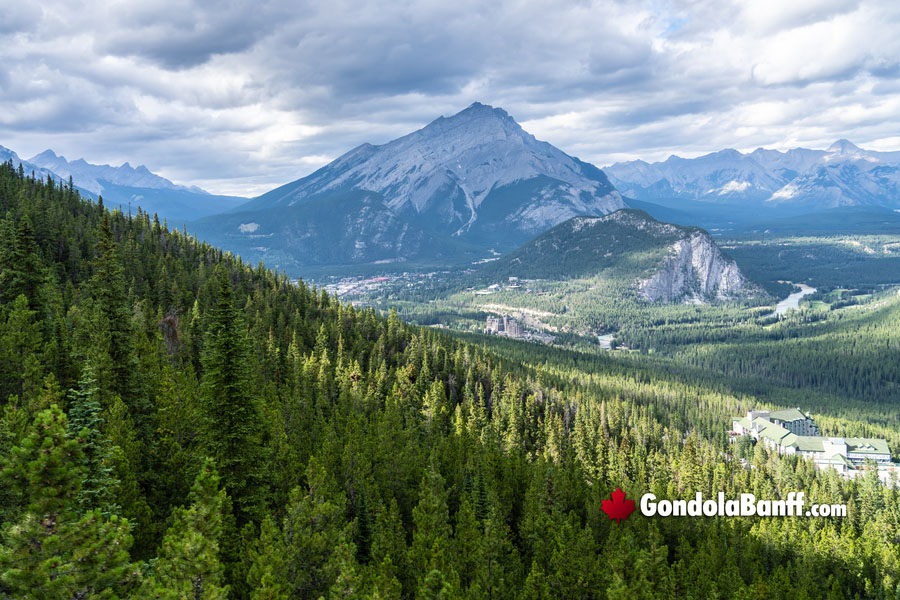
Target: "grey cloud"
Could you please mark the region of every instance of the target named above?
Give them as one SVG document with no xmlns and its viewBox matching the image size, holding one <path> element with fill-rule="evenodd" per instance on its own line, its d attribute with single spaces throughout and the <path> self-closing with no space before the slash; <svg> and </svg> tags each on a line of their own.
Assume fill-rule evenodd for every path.
<svg viewBox="0 0 900 600">
<path fill-rule="evenodd" d="M 346 6 L 320 3 L 313 13 L 288 25 L 267 44 L 268 55 L 273 58 L 275 67 L 281 69 L 289 82 L 298 85 L 324 85 L 336 95 L 350 99 L 372 95 L 389 95 L 414 93 L 443 94 L 456 91 L 481 69 L 489 49 L 483 23 L 478 14 L 460 10 L 452 17 L 442 15 L 442 10 L 390 9 L 385 5 L 373 10 L 345 11 Z"/>
<path fill-rule="evenodd" d="M 123 121 L 134 113 L 118 102 L 116 98 L 107 97 L 94 93 L 65 93 L 71 90 L 62 90 L 43 94 L 39 99 L 35 99 L 24 105 L 12 107 L 0 113 L 0 123 L 8 127 L 23 131 L 80 132 L 89 133 L 96 131 L 97 127 Z"/>
<path fill-rule="evenodd" d="M 17 33 L 32 32 L 37 26 L 42 17 L 42 9 L 38 3 L 24 2 L 20 0 L 0 0 L 0 31 L 0 35 Z"/>
<path fill-rule="evenodd" d="M 100 51 L 117 55 L 142 57 L 169 68 L 182 69 L 205 63 L 214 55 L 237 53 L 246 50 L 276 27 L 286 11 L 275 3 L 250 0 L 234 0 L 224 3 L 176 2 L 151 2 L 128 6 L 120 6 L 108 15 L 112 26 L 107 34 L 98 39 L 97 46 Z"/>
<path fill-rule="evenodd" d="M 675 100 L 667 102 L 657 102 L 642 104 L 634 107 L 608 114 L 605 122 L 610 126 L 624 126 L 631 127 L 637 125 L 658 121 L 674 116 L 691 115 L 705 112 L 718 107 L 720 99 L 712 98 L 701 98 L 703 99 Z"/>
<path fill-rule="evenodd" d="M 892 61 L 883 59 L 874 62 L 869 68 L 869 72 L 875 76 L 884 79 L 897 79 L 900 75 L 900 62 Z"/>
<path fill-rule="evenodd" d="M 610 74 L 626 69 L 633 69 L 646 64 L 652 57 L 652 50 L 648 40 L 629 39 L 624 37 L 611 37 L 605 36 L 593 44 L 589 56 L 591 72 L 597 74 Z"/>
<path fill-rule="evenodd" d="M 781 9 L 771 18 L 762 13 L 747 14 L 720 0 L 642 0 L 631 2 L 484 1 L 373 3 L 339 0 L 307 2 L 232 0 L 219 5 L 183 0 L 126 5 L 87 0 L 78 10 L 60 0 L 45 0 L 45 13 L 1 21 L 0 35 L 17 42 L 0 46 L 0 144 L 9 139 L 37 151 L 48 146 L 71 157 L 114 163 L 144 163 L 181 183 L 204 182 L 219 191 L 261 190 L 310 173 L 324 157 L 336 157 L 362 142 L 383 143 L 478 100 L 503 107 L 520 121 L 572 114 L 579 126 L 545 127 L 539 136 L 586 160 L 601 163 L 607 155 L 657 158 L 668 153 L 702 153 L 730 146 L 773 145 L 782 139 L 877 136 L 875 121 L 887 132 L 900 129 L 900 118 L 890 120 L 872 106 L 900 97 L 896 15 L 875 0 L 854 3 L 824 2 L 805 15 Z M 865 35 L 847 30 L 858 50 L 832 69 L 775 73 L 770 86 L 750 74 L 772 35 L 843 14 L 870 16 Z M 743 108 L 757 104 L 797 104 L 788 114 L 757 120 Z M 857 106 L 857 116 L 840 113 L 840 106 Z"/>
</svg>

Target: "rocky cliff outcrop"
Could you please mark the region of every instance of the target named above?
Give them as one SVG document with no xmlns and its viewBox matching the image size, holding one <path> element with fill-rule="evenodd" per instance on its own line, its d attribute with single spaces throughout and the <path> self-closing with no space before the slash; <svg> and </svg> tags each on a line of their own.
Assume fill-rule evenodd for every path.
<svg viewBox="0 0 900 600">
<path fill-rule="evenodd" d="M 690 236 L 679 240 L 670 246 L 669 254 L 658 271 L 648 278 L 638 280 L 638 292 L 648 300 L 655 302 L 672 302 L 680 300 L 702 302 L 712 299 L 727 300 L 755 292 L 755 286 L 749 283 L 734 261 L 726 258 L 707 233 L 695 230 Z"/>
</svg>

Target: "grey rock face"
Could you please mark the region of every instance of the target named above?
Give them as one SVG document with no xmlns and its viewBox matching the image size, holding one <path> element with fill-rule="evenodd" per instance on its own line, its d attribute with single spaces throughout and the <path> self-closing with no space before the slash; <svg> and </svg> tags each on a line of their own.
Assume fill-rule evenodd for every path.
<svg viewBox="0 0 900 600">
<path fill-rule="evenodd" d="M 569 155 L 548 143 L 537 140 L 501 109 L 476 103 L 452 117 L 440 117 L 421 129 L 382 145 L 363 144 L 307 177 L 285 185 L 249 202 L 243 209 L 256 210 L 278 206 L 294 206 L 315 198 L 350 190 L 378 193 L 395 214 L 417 225 L 465 240 L 497 242 L 500 247 L 514 247 L 546 229 L 577 215 L 604 215 L 624 207 L 623 199 L 600 170 Z"/>
<path fill-rule="evenodd" d="M 711 299 L 724 300 L 737 297 L 749 291 L 748 281 L 733 260 L 726 259 L 718 247 L 705 232 L 695 232 L 690 237 L 679 240 L 670 247 L 670 253 L 659 270 L 649 278 L 639 280 L 637 285 L 640 295 L 653 302 L 672 302 L 680 300 L 698 302 L 704 302 Z"/>
</svg>

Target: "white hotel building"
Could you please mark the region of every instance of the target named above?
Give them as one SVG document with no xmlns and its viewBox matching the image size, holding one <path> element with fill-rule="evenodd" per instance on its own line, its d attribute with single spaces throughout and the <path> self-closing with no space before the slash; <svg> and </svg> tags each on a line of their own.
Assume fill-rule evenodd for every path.
<svg viewBox="0 0 900 600">
<path fill-rule="evenodd" d="M 771 412 L 763 410 L 749 411 L 745 417 L 733 418 L 731 436 L 749 436 L 782 454 L 789 455 L 796 454 L 812 459 L 819 469 L 833 468 L 844 477 L 852 478 L 860 474 L 874 462 L 878 470 L 880 479 L 885 483 L 891 482 L 892 473 L 900 477 L 900 466 L 891 462 L 891 453 L 886 441 L 882 439 L 820 436 L 818 428 L 808 413 L 804 414 L 798 408 Z"/>
</svg>

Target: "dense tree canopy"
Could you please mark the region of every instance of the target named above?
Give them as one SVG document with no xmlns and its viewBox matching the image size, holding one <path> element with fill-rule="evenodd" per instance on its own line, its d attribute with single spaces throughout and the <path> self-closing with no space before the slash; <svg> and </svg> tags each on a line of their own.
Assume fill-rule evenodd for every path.
<svg viewBox="0 0 900 600">
<path fill-rule="evenodd" d="M 900 497 L 870 476 L 849 482 L 804 461 L 728 444 L 724 432 L 731 417 L 757 402 L 715 384 L 645 364 L 511 343 L 472 343 L 337 302 L 327 294 L 217 250 L 140 211 L 130 216 L 81 199 L 71 188 L 17 174 L 9 164 L 0 167 L 0 281 L 4 281 L 0 311 L 0 388 L 5 402 L 0 420 L 0 520 L 0 598 L 479 598 L 895 598 L 900 580 Z M 631 518 L 616 524 L 601 509 L 617 486 L 634 499 L 649 491 L 661 498 L 749 491 L 771 499 L 802 489 L 813 502 L 848 503 L 847 518 Z"/>
</svg>

